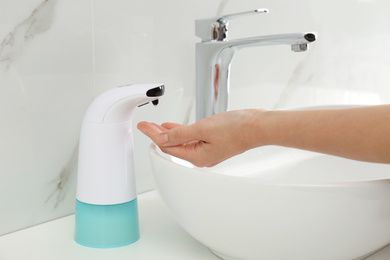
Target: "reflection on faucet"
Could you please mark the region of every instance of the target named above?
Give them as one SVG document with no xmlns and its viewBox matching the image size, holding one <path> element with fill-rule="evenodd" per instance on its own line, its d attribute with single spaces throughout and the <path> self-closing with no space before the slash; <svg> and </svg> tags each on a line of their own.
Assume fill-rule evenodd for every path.
<svg viewBox="0 0 390 260">
<path fill-rule="evenodd" d="M 274 45 L 290 45 L 292 51 L 297 52 L 307 51 L 308 44 L 316 40 L 316 33 L 300 33 L 262 36 L 233 40 L 228 40 L 228 26 L 231 19 L 235 16 L 256 13 L 267 13 L 268 9 L 258 9 L 253 11 L 213 18 L 208 19 L 196 20 L 196 35 L 202 38 L 202 42 L 196 44 L 196 119 L 199 120 L 217 113 L 223 112 L 228 110 L 228 102 L 230 78 L 230 69 L 232 60 L 237 51 L 243 48 L 252 47 Z"/>
<path fill-rule="evenodd" d="M 215 64 L 214 69 L 215 69 L 214 76 L 215 74 L 214 79 L 214 100 L 216 101 L 218 97 L 219 80 L 220 73 L 219 72 L 219 64 Z"/>
</svg>

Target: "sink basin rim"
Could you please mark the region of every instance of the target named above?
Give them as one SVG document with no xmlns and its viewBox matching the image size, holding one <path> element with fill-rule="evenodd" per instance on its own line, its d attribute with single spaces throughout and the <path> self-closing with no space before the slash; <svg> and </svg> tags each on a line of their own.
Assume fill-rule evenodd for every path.
<svg viewBox="0 0 390 260">
<path fill-rule="evenodd" d="M 369 183 L 373 184 L 378 183 L 386 183 L 390 182 L 390 176 L 387 178 L 377 178 L 366 180 L 337 181 L 303 181 L 279 179 L 271 179 L 262 177 L 246 176 L 236 176 L 228 175 L 221 173 L 215 172 L 212 167 L 208 168 L 197 167 L 188 162 L 183 160 L 164 153 L 160 150 L 156 144 L 152 143 L 150 146 L 150 153 L 156 157 L 169 163 L 173 164 L 177 167 L 184 168 L 192 168 L 196 170 L 191 172 L 194 174 L 202 174 L 208 175 L 213 174 L 213 178 L 220 178 L 224 180 L 228 180 L 236 182 L 253 183 L 259 183 L 263 185 L 297 187 L 339 187 L 355 185 L 355 186 L 368 184 Z M 176 161 L 182 161 L 185 165 L 175 162 L 170 158 L 175 158 Z M 316 157 L 329 156 L 324 154 L 317 154 Z M 343 160 L 348 160 L 353 161 L 349 159 L 341 158 Z M 187 172 L 182 174 L 188 174 Z"/>
</svg>

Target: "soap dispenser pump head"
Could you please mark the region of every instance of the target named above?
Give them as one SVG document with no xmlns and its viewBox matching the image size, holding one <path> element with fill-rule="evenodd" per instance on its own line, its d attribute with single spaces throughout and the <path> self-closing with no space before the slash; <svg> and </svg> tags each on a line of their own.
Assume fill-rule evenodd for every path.
<svg viewBox="0 0 390 260">
<path fill-rule="evenodd" d="M 143 84 L 141 85 L 129 85 L 115 88 L 105 92 L 96 98 L 89 107 L 84 118 L 80 136 L 76 204 L 76 225 L 75 240 L 80 244 L 91 247 L 106 248 L 121 246 L 135 242 L 139 239 L 138 214 L 133 156 L 133 145 L 131 116 L 133 109 L 143 104 L 151 102 L 155 104 L 157 99 L 164 95 L 164 84 Z"/>
</svg>

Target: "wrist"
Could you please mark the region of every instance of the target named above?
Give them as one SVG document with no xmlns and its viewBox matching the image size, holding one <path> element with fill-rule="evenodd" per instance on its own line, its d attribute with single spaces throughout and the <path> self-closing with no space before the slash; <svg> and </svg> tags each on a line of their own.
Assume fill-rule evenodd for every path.
<svg viewBox="0 0 390 260">
<path fill-rule="evenodd" d="M 249 140 L 253 148 L 261 146 L 272 145 L 277 145 L 280 138 L 280 132 L 283 131 L 284 126 L 283 121 L 284 123 L 283 117 L 285 111 L 271 111 L 259 109 L 253 109 L 253 115 L 249 123 L 248 130 L 249 128 L 251 133 Z"/>
<path fill-rule="evenodd" d="M 272 132 L 270 124 L 272 120 L 272 115 L 273 111 L 269 111 L 262 109 L 246 109 L 247 115 L 247 120 L 245 120 L 245 125 L 243 129 L 246 129 L 245 142 L 246 140 L 246 146 L 250 149 L 271 144 L 271 136 Z"/>
</svg>

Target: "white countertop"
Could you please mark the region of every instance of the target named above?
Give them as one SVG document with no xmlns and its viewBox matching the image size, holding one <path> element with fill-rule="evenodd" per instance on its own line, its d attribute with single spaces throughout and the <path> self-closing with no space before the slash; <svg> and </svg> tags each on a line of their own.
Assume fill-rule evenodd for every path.
<svg viewBox="0 0 390 260">
<path fill-rule="evenodd" d="M 215 260 L 220 259 L 213 255 L 207 248 L 187 234 L 173 219 L 156 190 L 138 195 L 141 239 L 135 243 L 124 247 L 109 249 L 98 249 L 90 248 L 78 245 L 73 239 L 74 233 L 74 215 L 66 217 L 33 227 L 16 232 L 0 237 L 0 260 L 19 260 L 26 259 L 33 260 L 37 259 L 42 260 L 50 260 L 54 259 L 59 260 L 89 260 L 112 259 L 119 260 L 123 259 L 142 260 L 163 260 L 167 259 L 172 260 Z M 365 260 L 390 260 L 390 246 L 389 246 Z"/>
</svg>

